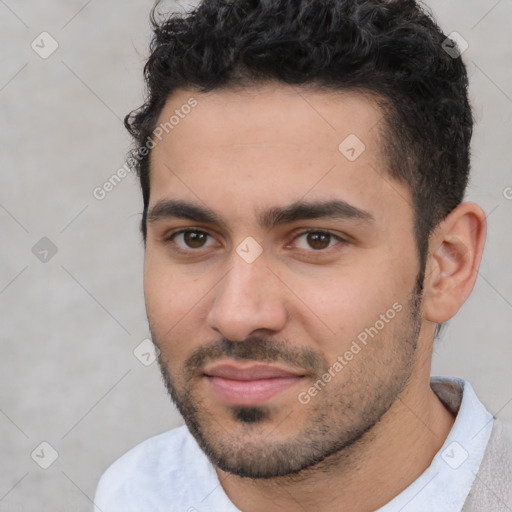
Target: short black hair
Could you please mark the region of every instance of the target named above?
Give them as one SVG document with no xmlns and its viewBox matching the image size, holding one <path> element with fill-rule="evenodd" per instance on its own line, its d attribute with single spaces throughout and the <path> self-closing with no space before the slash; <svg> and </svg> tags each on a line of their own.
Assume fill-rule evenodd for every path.
<svg viewBox="0 0 512 512">
<path fill-rule="evenodd" d="M 447 39 L 428 11 L 415 0 L 204 0 L 188 12 L 160 16 L 157 3 L 151 14 L 154 35 L 151 45 L 151 54 L 144 68 L 148 97 L 143 106 L 126 116 L 125 125 L 135 139 L 134 162 L 141 183 L 144 207 L 141 229 L 146 241 L 146 220 L 150 189 L 150 153 L 146 150 L 166 101 L 177 88 L 191 88 L 203 93 L 223 88 L 249 87 L 275 81 L 285 84 L 331 90 L 352 90 L 364 92 L 375 97 L 384 114 L 383 144 L 386 150 L 389 176 L 408 185 L 412 195 L 417 245 L 421 264 L 426 263 L 429 235 L 437 224 L 462 202 L 468 181 L 473 120 L 467 94 L 468 80 L 465 66 L 461 58 L 442 47 Z"/>
</svg>

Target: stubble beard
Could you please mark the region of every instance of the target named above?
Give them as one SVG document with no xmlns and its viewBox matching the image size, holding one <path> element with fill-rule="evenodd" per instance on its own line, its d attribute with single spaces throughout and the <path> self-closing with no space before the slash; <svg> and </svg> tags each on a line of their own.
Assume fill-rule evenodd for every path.
<svg viewBox="0 0 512 512">
<path fill-rule="evenodd" d="M 382 363 L 371 358 L 371 346 L 364 348 L 364 353 L 358 354 L 359 365 L 354 361 L 344 369 L 343 384 L 331 383 L 312 400 L 305 420 L 297 433 L 290 438 L 276 441 L 280 424 L 294 423 L 294 408 L 280 423 L 273 420 L 280 412 L 271 406 L 245 407 L 230 407 L 231 419 L 229 428 L 222 424 L 209 412 L 208 405 L 195 391 L 205 363 L 224 357 L 266 362 L 284 362 L 312 370 L 320 379 L 329 365 L 325 359 L 315 351 L 306 349 L 296 350 L 288 343 L 252 338 L 243 342 L 234 342 L 226 339 L 198 349 L 188 358 L 178 378 L 171 376 L 168 363 L 160 351 L 158 359 L 165 386 L 193 436 L 212 464 L 223 471 L 242 477 L 265 479 L 295 475 L 317 465 L 325 471 L 329 466 L 329 460 L 339 464 L 344 452 L 365 440 L 366 436 L 396 401 L 408 382 L 414 367 L 416 347 L 421 327 L 422 277 L 420 273 L 407 307 L 408 316 L 398 341 L 389 339 L 374 339 L 373 343 L 394 343 L 394 352 L 388 354 L 385 371 L 378 370 Z M 152 330 L 153 342 L 160 347 L 158 339 Z M 303 406 L 297 401 L 295 406 L 300 413 Z"/>
</svg>

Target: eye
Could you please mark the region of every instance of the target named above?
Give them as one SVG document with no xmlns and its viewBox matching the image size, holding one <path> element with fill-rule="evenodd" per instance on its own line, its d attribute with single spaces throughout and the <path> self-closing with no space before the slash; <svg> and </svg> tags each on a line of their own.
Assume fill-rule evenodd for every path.
<svg viewBox="0 0 512 512">
<path fill-rule="evenodd" d="M 166 237 L 166 241 L 171 241 L 175 243 L 180 249 L 186 250 L 195 249 L 199 249 L 207 247 L 214 244 L 207 244 L 208 239 L 212 237 L 207 233 L 203 231 L 194 229 L 188 229 L 184 230 L 181 230 L 170 235 L 171 236 Z"/>
<path fill-rule="evenodd" d="M 345 242 L 342 238 L 329 232 L 315 230 L 317 231 L 309 231 L 299 234 L 295 239 L 295 243 L 294 245 L 300 249 L 319 251 L 327 249 L 335 245 L 340 242 Z"/>
</svg>

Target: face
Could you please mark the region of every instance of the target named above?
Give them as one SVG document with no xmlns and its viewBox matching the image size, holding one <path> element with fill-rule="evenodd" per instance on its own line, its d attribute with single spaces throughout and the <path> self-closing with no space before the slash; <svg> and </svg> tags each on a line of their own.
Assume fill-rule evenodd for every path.
<svg viewBox="0 0 512 512">
<path fill-rule="evenodd" d="M 414 374 L 421 319 L 417 280 L 420 271 L 413 229 L 413 213 L 409 191 L 386 174 L 387 162 L 379 142 L 382 114 L 370 99 L 358 93 L 332 93 L 298 90 L 278 84 L 244 91 L 217 91 L 206 94 L 185 90 L 174 92 L 160 116 L 163 124 L 177 111 L 189 112 L 164 135 L 152 151 L 144 282 L 147 313 L 154 342 L 160 350 L 159 362 L 168 390 L 197 441 L 213 463 L 222 470 L 255 478 L 287 475 L 312 466 L 356 442 L 385 415 Z M 193 109 L 182 108 L 197 101 Z"/>
</svg>

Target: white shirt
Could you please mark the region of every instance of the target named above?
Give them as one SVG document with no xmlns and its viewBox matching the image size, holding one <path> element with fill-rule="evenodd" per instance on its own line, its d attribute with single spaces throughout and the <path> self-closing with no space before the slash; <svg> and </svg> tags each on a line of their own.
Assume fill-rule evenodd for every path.
<svg viewBox="0 0 512 512">
<path fill-rule="evenodd" d="M 186 427 L 182 426 L 146 440 L 129 451 L 108 468 L 99 482 L 95 498 L 95 512 L 240 512 L 225 494 L 213 467 Z M 455 422 L 444 444 L 423 474 L 402 492 L 376 512 L 460 512 L 468 495 L 481 463 L 495 420 L 479 400 L 468 382 L 460 379 L 432 378 L 431 383 L 433 389 L 448 407 L 457 410 L 457 390 L 462 390 L 462 398 Z"/>
</svg>

